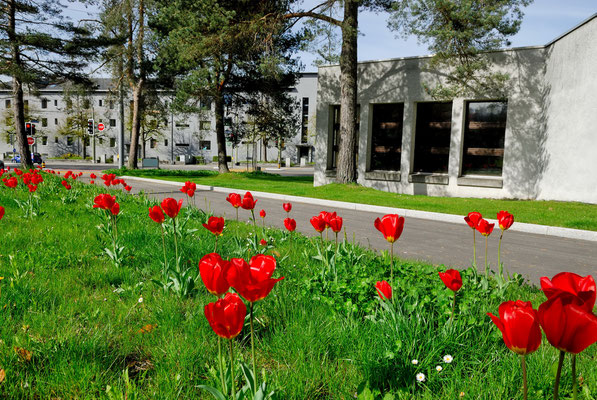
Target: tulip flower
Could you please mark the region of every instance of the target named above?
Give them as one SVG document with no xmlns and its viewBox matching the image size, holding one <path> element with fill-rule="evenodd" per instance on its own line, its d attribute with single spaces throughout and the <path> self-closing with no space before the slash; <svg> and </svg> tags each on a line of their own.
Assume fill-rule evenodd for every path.
<svg viewBox="0 0 597 400">
<path fill-rule="evenodd" d="M 285 212 L 290 213 L 290 212 L 292 208 L 292 204 L 290 203 L 283 203 L 283 208 Z"/>
<path fill-rule="evenodd" d="M 119 215 L 120 209 L 119 203 L 115 203 L 113 207 L 110 210 L 111 214 L 115 216 Z"/>
<path fill-rule="evenodd" d="M 498 222 L 501 232 L 498 247 L 498 260 L 499 276 L 503 278 L 503 267 L 501 263 L 501 244 L 503 235 L 505 231 L 511 227 L 514 222 L 514 216 L 506 211 L 501 210 L 497 214 L 497 218 Z"/>
<path fill-rule="evenodd" d="M 230 262 L 230 266 L 226 275 L 227 281 L 240 295 L 250 302 L 250 313 L 251 341 L 253 364 L 253 377 L 257 378 L 255 363 L 253 313 L 254 303 L 265 298 L 271 291 L 276 283 L 285 278 L 271 279 L 276 267 L 276 261 L 274 257 L 267 255 L 260 254 L 252 257 L 249 264 L 243 259 L 233 258 Z"/>
<path fill-rule="evenodd" d="M 385 239 L 390 243 L 391 265 L 391 283 L 393 286 L 393 252 L 394 242 L 399 239 L 402 233 L 404 227 L 405 219 L 396 214 L 389 214 L 377 219 L 374 222 L 375 228 L 382 233 Z"/>
<path fill-rule="evenodd" d="M 482 217 L 481 213 L 477 212 L 469 212 L 469 214 L 465 217 L 464 218 L 465 222 L 472 228 L 473 232 L 473 261 L 474 265 L 476 266 L 476 229 L 479 222 L 482 218 Z"/>
<path fill-rule="evenodd" d="M 259 214 L 262 219 L 263 227 L 265 227 L 265 226 L 266 211 L 263 209 L 261 209 Z"/>
<path fill-rule="evenodd" d="M 377 290 L 378 294 L 382 300 L 390 300 L 392 297 L 392 287 L 384 280 L 382 281 L 378 281 L 375 286 L 376 290 Z"/>
<path fill-rule="evenodd" d="M 325 230 L 326 226 L 325 219 L 320 216 L 313 216 L 310 220 L 311 223 L 313 227 L 317 232 L 321 234 Z"/>
<path fill-rule="evenodd" d="M 225 224 L 225 219 L 221 217 L 210 216 L 207 223 L 203 223 L 203 226 L 215 235 L 215 245 L 214 252 L 217 251 L 218 237 L 222 235 Z"/>
<path fill-rule="evenodd" d="M 2 206 L 0 206 L 0 220 L 2 219 L 5 214 L 5 208 Z"/>
<path fill-rule="evenodd" d="M 338 241 L 338 233 L 342 230 L 343 220 L 341 217 L 337 216 L 335 212 L 334 212 L 330 215 L 329 220 L 329 226 L 334 233 L 335 233 L 335 237 L 336 245 L 337 247 Z"/>
<path fill-rule="evenodd" d="M 230 193 L 226 199 L 236 210 L 236 219 L 238 222 L 238 209 L 241 205 L 242 201 L 241 202 L 241 197 L 239 194 L 235 193 Z"/>
<path fill-rule="evenodd" d="M 486 280 L 489 276 L 489 267 L 487 259 L 488 239 L 489 236 L 492 232 L 495 224 L 490 224 L 486 219 L 481 219 L 478 223 L 476 229 L 484 236 L 486 241 L 485 244 L 485 272 Z"/>
<path fill-rule="evenodd" d="M 109 194 L 101 194 L 97 196 L 96 196 L 94 200 L 94 203 L 93 208 L 99 208 L 110 211 L 116 202 L 116 197 Z"/>
<path fill-rule="evenodd" d="M 501 304 L 499 308 L 499 318 L 490 313 L 487 314 L 502 333 L 504 342 L 509 349 L 522 356 L 523 388 L 523 395 L 526 400 L 528 391 L 526 369 L 526 355 L 536 351 L 540 346 L 542 336 L 537 311 L 533 309 L 531 303 L 519 300 L 515 301 L 508 301 Z"/>
<path fill-rule="evenodd" d="M 584 304 L 585 309 L 589 312 L 592 312 L 597 298 L 597 288 L 594 278 L 590 275 L 583 277 L 577 274 L 570 272 L 562 272 L 557 274 L 550 280 L 546 277 L 540 278 L 541 288 L 548 299 L 550 299 L 562 293 L 569 293 L 579 298 Z"/>
<path fill-rule="evenodd" d="M 267 242 L 265 239 L 261 239 L 260 241 L 260 245 L 265 247 L 265 245 L 266 247 L 268 243 Z"/>
<path fill-rule="evenodd" d="M 251 210 L 252 212 L 257 202 L 257 200 L 255 200 L 250 192 L 246 192 L 243 198 L 241 203 L 241 207 L 246 210 Z"/>
<path fill-rule="evenodd" d="M 538 313 L 539 322 L 550 344 L 560 350 L 560 354 L 554 387 L 554 400 L 559 399 L 559 385 L 564 358 L 566 352 L 572 353 L 573 398 L 577 398 L 576 365 L 576 355 L 597 341 L 597 316 L 586 309 L 586 304 L 582 299 L 571 293 L 560 291 L 560 293 L 550 298 L 539 306 Z"/>
<path fill-rule="evenodd" d="M 90 179 L 94 179 L 93 180 L 97 178 L 96 174 L 92 173 L 90 175 Z"/>
<path fill-rule="evenodd" d="M 449 269 L 445 272 L 438 272 L 440 278 L 443 282 L 447 288 L 453 291 L 453 304 L 451 318 L 449 319 L 453 320 L 454 319 L 456 299 L 456 293 L 462 286 L 462 279 L 460 274 L 458 270 L 453 269 Z"/>
<path fill-rule="evenodd" d="M 214 252 L 203 256 L 199 263 L 199 269 L 201 278 L 208 291 L 212 294 L 219 297 L 226 293 L 229 290 L 230 286 L 226 279 L 226 275 L 230 264 L 227 260 L 222 259 L 220 255 Z"/>
<path fill-rule="evenodd" d="M 131 186 L 127 185 L 123 188 L 128 192 L 130 192 L 132 188 Z"/>
<path fill-rule="evenodd" d="M 176 261 L 178 265 L 178 248 L 177 244 L 176 223 L 176 218 L 179 213 L 182 206 L 183 201 L 181 198 L 178 202 L 172 198 L 165 198 L 161 203 L 161 207 L 166 215 L 172 219 L 173 225 L 175 248 Z"/>
<path fill-rule="evenodd" d="M 214 303 L 210 303 L 205 306 L 204 311 L 206 317 L 211 327 L 218 336 L 228 339 L 230 352 L 230 362 L 232 399 L 236 399 L 235 389 L 234 366 L 233 348 L 232 339 L 236 337 L 241 331 L 244 324 L 246 313 L 246 306 L 236 293 L 228 293 L 223 299 L 219 299 Z"/>
<path fill-rule="evenodd" d="M 292 232 L 296 230 L 296 222 L 294 219 L 290 218 L 286 218 L 283 222 L 286 229 L 290 232 Z"/>
<path fill-rule="evenodd" d="M 90 180 L 90 184 L 94 185 L 95 181 L 94 180 Z"/>
</svg>

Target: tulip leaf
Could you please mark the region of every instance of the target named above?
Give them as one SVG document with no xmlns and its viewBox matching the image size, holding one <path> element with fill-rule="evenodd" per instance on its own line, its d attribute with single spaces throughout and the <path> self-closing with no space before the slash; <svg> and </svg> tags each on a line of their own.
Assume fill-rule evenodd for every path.
<svg viewBox="0 0 597 400">
<path fill-rule="evenodd" d="M 197 387 L 206 391 L 213 395 L 215 399 L 220 400 L 226 400 L 226 396 L 223 395 L 220 391 L 213 387 L 205 385 L 198 385 Z"/>
</svg>

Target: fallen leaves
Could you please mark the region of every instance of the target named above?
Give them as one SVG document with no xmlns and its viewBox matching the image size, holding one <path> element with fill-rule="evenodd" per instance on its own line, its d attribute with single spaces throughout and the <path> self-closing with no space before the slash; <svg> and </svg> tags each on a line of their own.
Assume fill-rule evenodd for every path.
<svg viewBox="0 0 597 400">
<path fill-rule="evenodd" d="M 16 353 L 19 357 L 20 360 L 24 362 L 28 362 L 31 360 L 32 356 L 32 352 L 24 348 L 14 347 Z"/>
</svg>

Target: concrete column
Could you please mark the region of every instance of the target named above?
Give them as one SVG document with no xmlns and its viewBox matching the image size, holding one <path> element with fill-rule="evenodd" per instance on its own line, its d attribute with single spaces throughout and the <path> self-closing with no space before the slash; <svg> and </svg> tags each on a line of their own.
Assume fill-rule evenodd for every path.
<svg viewBox="0 0 597 400">
<path fill-rule="evenodd" d="M 462 157 L 462 153 L 464 129 L 465 102 L 463 98 L 457 98 L 453 100 L 452 109 L 451 135 L 449 155 L 448 173 L 450 181 L 449 184 L 452 186 L 457 184 L 457 179 L 460 173 L 460 168 Z"/>
<path fill-rule="evenodd" d="M 408 101 L 404 103 L 403 124 L 402 138 L 401 155 L 401 186 L 405 187 L 408 183 L 408 177 L 411 171 L 414 158 L 414 143 L 415 129 L 416 107 L 415 103 Z"/>
</svg>

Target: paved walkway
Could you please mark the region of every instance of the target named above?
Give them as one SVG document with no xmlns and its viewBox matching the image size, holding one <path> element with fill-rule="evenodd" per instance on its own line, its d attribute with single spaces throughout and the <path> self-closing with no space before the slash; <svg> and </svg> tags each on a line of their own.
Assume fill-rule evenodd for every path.
<svg viewBox="0 0 597 400">
<path fill-rule="evenodd" d="M 519 232 L 507 231 L 502 242 L 502 260 L 507 271 L 520 273 L 530 279 L 531 283 L 538 284 L 541 276 L 552 276 L 561 271 L 572 271 L 584 276 L 591 274 L 597 278 L 597 244 L 590 241 Z M 463 268 L 471 265 L 472 255 L 472 231 L 464 221 L 460 224 L 407 217 L 402 237 L 395 244 L 395 254 L 405 259 L 418 260 L 459 268 Z M 389 250 L 388 244 L 374 227 L 372 222 L 382 214 L 359 210 L 328 210 L 335 211 L 343 218 L 348 237 L 352 240 L 353 236 L 363 245 L 375 249 Z M 291 217 L 297 221 L 297 231 L 309 236 L 316 234 L 308 219 L 325 209 L 314 198 L 313 202 L 305 203 L 293 202 Z M 131 179 L 127 180 L 133 188 L 132 193 L 137 193 L 142 190 L 158 200 L 167 197 L 186 198 L 177 186 L 155 182 L 147 182 Z M 235 218 L 234 208 L 225 200 L 226 194 L 205 190 L 198 190 L 195 195 L 197 206 L 204 207 L 206 199 L 214 213 L 231 219 Z M 286 216 L 281 201 L 256 197 L 258 201 L 255 213 L 264 208 L 267 212 L 266 225 L 283 228 L 283 220 Z M 489 239 L 488 247 L 490 265 L 497 266 L 497 249 L 500 230 L 496 229 Z M 482 265 L 484 261 L 484 238 L 477 233 L 477 262 Z M 240 220 L 248 220 L 251 212 L 239 209 Z M 244 191 L 230 189 L 230 192 L 244 193 Z"/>
</svg>

